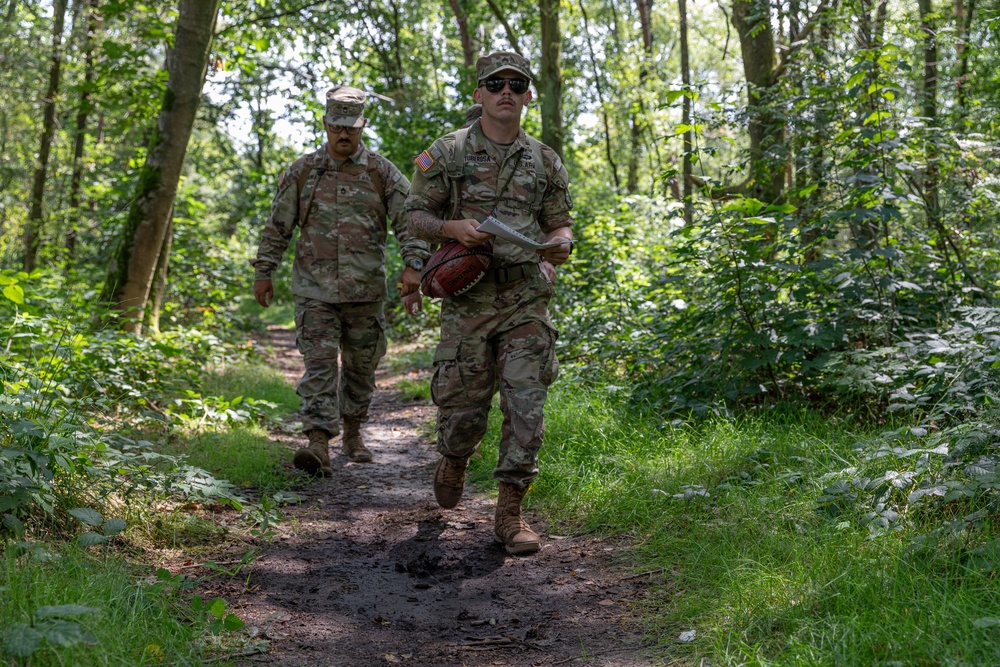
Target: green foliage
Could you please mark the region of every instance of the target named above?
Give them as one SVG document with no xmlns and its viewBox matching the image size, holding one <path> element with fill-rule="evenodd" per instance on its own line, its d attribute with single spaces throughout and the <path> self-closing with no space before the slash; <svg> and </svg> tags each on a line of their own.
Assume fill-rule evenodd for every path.
<svg viewBox="0 0 1000 667">
<path fill-rule="evenodd" d="M 561 380 L 551 391 L 546 411 L 546 443 L 540 453 L 540 473 L 526 499 L 557 522 L 551 532 L 566 535 L 597 532 L 609 547 L 619 547 L 641 577 L 647 596 L 635 602 L 630 612 L 641 617 L 660 657 L 697 665 L 701 660 L 756 665 L 881 664 L 896 660 L 905 662 L 991 664 L 998 651 L 989 634 L 1000 611 L 992 583 L 998 565 L 994 523 L 989 515 L 967 516 L 952 503 L 949 535 L 927 534 L 927 527 L 944 523 L 929 516 L 915 522 L 860 507 L 832 515 L 826 510 L 831 486 L 847 467 L 897 501 L 896 475 L 877 481 L 874 469 L 912 470 L 923 456 L 931 473 L 945 468 L 945 455 L 925 451 L 935 445 L 921 436 L 897 434 L 908 450 L 873 458 L 852 446 L 860 439 L 873 442 L 874 435 L 852 432 L 842 421 L 790 406 L 752 417 L 706 419 L 699 422 L 667 421 L 654 407 L 633 404 L 622 388 L 600 386 L 586 390 Z M 491 485 L 500 421 L 495 410 L 481 460 L 473 460 L 474 479 Z M 927 495 L 901 514 L 922 514 Z M 694 630 L 694 642 L 679 643 L 678 635 Z"/>
<path fill-rule="evenodd" d="M 197 622 L 205 624 L 213 635 L 218 635 L 224 631 L 233 632 L 240 630 L 246 624 L 233 613 L 226 613 L 226 602 L 220 598 L 215 598 L 210 601 L 206 601 L 199 595 L 192 596 L 191 608 L 195 615 Z"/>
<path fill-rule="evenodd" d="M 57 648 L 71 648 L 81 645 L 94 645 L 98 643 L 95 636 L 74 620 L 67 620 L 98 611 L 96 608 L 79 605 L 40 606 L 32 615 L 31 623 L 15 625 L 8 629 L 4 649 L 10 655 L 21 658 L 29 658 L 44 644 Z"/>
<path fill-rule="evenodd" d="M 430 384 L 429 379 L 424 379 L 414 380 L 407 378 L 403 378 L 396 386 L 399 396 L 402 400 L 413 401 L 421 400 L 422 401 L 429 401 L 431 397 Z"/>
<path fill-rule="evenodd" d="M 138 579 L 138 573 L 117 557 L 104 553 L 98 559 L 93 553 L 68 546 L 24 542 L 7 545 L 0 557 L 0 660 L 5 664 L 29 664 L 41 667 L 70 664 L 86 667 L 124 662 L 131 665 L 160 664 L 167 655 L 192 664 L 202 663 L 206 658 L 196 639 L 203 629 L 177 619 L 185 617 L 182 595 L 196 583 L 179 575 L 169 584 L 160 577 L 153 585 Z"/>
</svg>

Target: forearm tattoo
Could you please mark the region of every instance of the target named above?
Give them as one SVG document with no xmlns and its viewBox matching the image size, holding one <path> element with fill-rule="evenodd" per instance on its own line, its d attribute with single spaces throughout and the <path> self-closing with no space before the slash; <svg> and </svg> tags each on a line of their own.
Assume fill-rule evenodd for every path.
<svg viewBox="0 0 1000 667">
<path fill-rule="evenodd" d="M 410 212 L 410 228 L 414 235 L 427 241 L 434 243 L 444 243 L 450 239 L 444 235 L 445 222 L 427 211 L 415 210 Z"/>
</svg>

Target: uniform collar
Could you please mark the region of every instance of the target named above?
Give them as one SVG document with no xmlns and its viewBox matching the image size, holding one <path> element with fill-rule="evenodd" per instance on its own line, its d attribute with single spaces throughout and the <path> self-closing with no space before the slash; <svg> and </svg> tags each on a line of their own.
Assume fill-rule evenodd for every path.
<svg viewBox="0 0 1000 667">
<path fill-rule="evenodd" d="M 487 151 L 487 146 L 492 147 L 492 144 L 483 131 L 479 120 L 477 119 L 470 127 L 470 137 L 471 141 L 470 146 L 471 152 Z M 507 153 L 507 156 L 512 155 L 522 148 L 528 148 L 527 137 L 522 128 L 519 128 L 518 134 Z"/>
<path fill-rule="evenodd" d="M 314 160 L 314 166 L 323 166 L 329 168 L 335 167 L 335 160 L 332 158 L 327 150 L 327 145 L 325 142 L 323 147 L 313 154 Z M 370 153 L 362 140 L 354 153 L 348 159 L 348 161 L 367 167 Z"/>
</svg>

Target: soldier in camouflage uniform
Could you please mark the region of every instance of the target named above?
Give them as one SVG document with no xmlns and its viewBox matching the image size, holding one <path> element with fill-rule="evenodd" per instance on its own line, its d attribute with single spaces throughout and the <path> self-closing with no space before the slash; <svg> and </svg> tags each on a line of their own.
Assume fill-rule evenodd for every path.
<svg viewBox="0 0 1000 667">
<path fill-rule="evenodd" d="M 482 116 L 482 105 L 477 103 L 472 105 L 466 110 L 464 122 L 462 126 L 464 128 L 470 127 L 472 124 Z"/>
<path fill-rule="evenodd" d="M 366 95 L 358 89 L 341 86 L 328 91 L 324 124 L 328 140 L 323 148 L 298 159 L 282 174 L 255 260 L 250 260 L 255 270 L 254 294 L 258 302 L 266 308 L 273 297 L 272 273 L 279 264 L 297 226 L 299 230 L 292 276 L 298 349 L 304 358 L 305 373 L 298 385 L 304 430 L 310 445 L 295 452 L 295 467 L 317 474 L 332 474 L 328 449 L 330 438 L 338 434 L 343 416 L 343 450 L 352 462 L 371 462 L 372 456 L 361 438 L 360 426 L 367 421 L 376 365 L 385 353 L 386 343 L 383 301 L 386 295 L 385 256 L 388 217 L 406 265 L 398 285 L 401 296 L 418 290 L 423 263 L 429 256 L 429 245 L 407 233 L 403 206 L 410 182 L 389 160 L 366 148 L 361 141 Z M 342 362 L 342 374 L 338 368 L 338 356 Z"/>
<path fill-rule="evenodd" d="M 543 410 L 548 388 L 558 373 L 554 347 L 557 335 L 547 309 L 553 289 L 539 268 L 542 258 L 557 266 L 567 261 L 572 247 L 568 242 L 538 253 L 496 238 L 491 268 L 480 282 L 466 292 L 443 300 L 441 315 L 441 339 L 436 350 L 432 394 L 438 410 L 438 450 L 442 455 L 434 479 L 434 492 L 440 506 L 452 509 L 461 499 L 468 460 L 484 436 L 493 395 L 499 390 L 503 422 L 499 456 L 494 475 L 499 484 L 494 533 L 510 554 L 538 552 L 541 540 L 521 517 L 521 502 L 537 472 L 537 454 L 543 439 Z M 454 238 L 469 248 L 493 237 L 475 229 L 490 214 L 535 241 L 572 240 L 568 173 L 553 150 L 525 134 L 520 128 L 521 110 L 531 100 L 529 62 L 518 54 L 501 52 L 478 59 L 475 101 L 482 105 L 482 117 L 465 129 L 445 135 L 415 159 L 417 167 L 405 208 L 410 212 L 410 230 L 417 236 L 438 244 Z"/>
</svg>

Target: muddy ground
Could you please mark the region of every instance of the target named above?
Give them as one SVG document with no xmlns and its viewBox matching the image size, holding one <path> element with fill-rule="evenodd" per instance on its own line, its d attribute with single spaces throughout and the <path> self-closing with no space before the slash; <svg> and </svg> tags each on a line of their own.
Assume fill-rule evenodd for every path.
<svg viewBox="0 0 1000 667">
<path fill-rule="evenodd" d="M 339 438 L 332 443 L 333 476 L 296 490 L 304 501 L 288 507 L 276 539 L 253 564 L 248 577 L 241 576 L 217 591 L 229 600 L 265 652 L 241 657 L 241 665 L 364 667 L 389 664 L 440 666 L 531 665 L 591 665 L 627 667 L 665 664 L 650 654 L 628 607 L 645 594 L 648 579 L 616 563 L 619 555 L 628 545 L 628 538 L 556 535 L 544 516 L 528 511 L 527 520 L 543 536 L 543 551 L 530 557 L 510 557 L 492 538 L 494 497 L 467 489 L 464 501 L 454 510 L 442 510 L 434 501 L 430 485 L 437 456 L 426 425 L 434 419 L 434 407 L 426 401 L 404 401 L 393 388 L 401 376 L 381 370 L 369 421 L 362 433 L 374 456 L 374 464 L 350 464 L 340 450 Z M 293 382 L 302 371 L 292 332 L 275 328 L 270 334 L 277 364 Z M 299 436 L 275 433 L 290 449 L 302 445 Z M 411 379 L 426 371 L 403 372 Z"/>
</svg>

